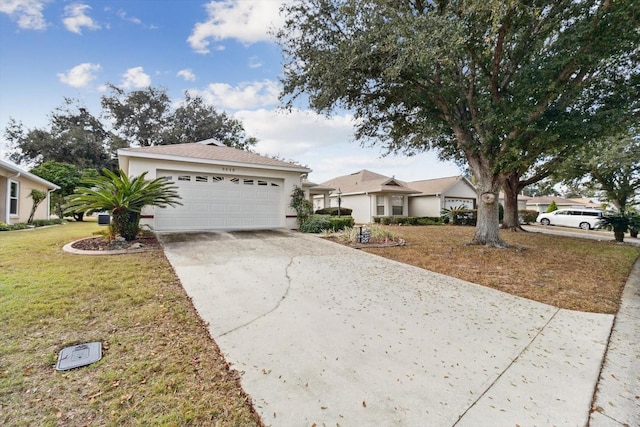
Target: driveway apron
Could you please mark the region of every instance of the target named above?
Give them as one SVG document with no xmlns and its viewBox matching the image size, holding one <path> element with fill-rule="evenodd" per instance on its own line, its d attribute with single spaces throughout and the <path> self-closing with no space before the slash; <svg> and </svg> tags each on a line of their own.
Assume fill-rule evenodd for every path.
<svg viewBox="0 0 640 427">
<path fill-rule="evenodd" d="M 273 231 L 161 234 L 165 252 L 193 303 L 229 363 L 242 374 L 241 383 L 266 425 L 281 426 L 325 425 L 472 426 L 585 425 L 614 316 L 564 310 L 362 252 L 309 235 L 282 230 Z"/>
</svg>

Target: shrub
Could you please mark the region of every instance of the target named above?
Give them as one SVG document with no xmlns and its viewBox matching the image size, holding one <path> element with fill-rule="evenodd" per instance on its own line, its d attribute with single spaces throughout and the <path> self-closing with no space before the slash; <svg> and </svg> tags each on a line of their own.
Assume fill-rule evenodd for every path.
<svg viewBox="0 0 640 427">
<path fill-rule="evenodd" d="M 536 219 L 538 215 L 538 211 L 534 210 L 519 210 L 518 212 L 521 219 L 521 223 L 528 224 L 537 222 L 536 221 Z"/>
<path fill-rule="evenodd" d="M 319 233 L 325 230 L 331 229 L 331 221 L 329 215 L 317 215 L 315 214 L 308 217 L 305 221 L 300 224 L 300 231 L 308 233 Z"/>
<path fill-rule="evenodd" d="M 330 228 L 335 231 L 342 230 L 348 227 L 353 227 L 355 223 L 353 217 L 349 216 L 342 216 L 338 217 L 334 216 L 330 218 Z"/>
<path fill-rule="evenodd" d="M 320 209 L 315 211 L 316 214 L 325 215 L 337 216 L 338 214 L 338 207 L 325 207 L 327 208 Z M 341 207 L 340 210 L 340 216 L 350 216 L 352 213 L 352 209 L 347 208 L 345 207 Z"/>
<path fill-rule="evenodd" d="M 304 192 L 299 186 L 295 186 L 292 192 L 291 197 L 291 201 L 289 206 L 295 210 L 297 218 L 298 224 L 301 228 L 303 223 L 312 215 L 313 211 L 313 207 L 311 202 L 305 198 Z"/>
<path fill-rule="evenodd" d="M 546 211 L 546 213 L 549 213 L 558 210 L 558 207 L 554 199 L 549 206 Z"/>
<path fill-rule="evenodd" d="M 467 225 L 476 226 L 477 217 L 477 211 L 467 209 L 465 205 L 460 205 L 455 207 L 447 208 L 442 209 L 441 214 L 445 223 L 451 223 L 455 225 Z"/>
<path fill-rule="evenodd" d="M 434 218 L 432 217 L 422 217 L 417 219 L 417 224 L 415 225 L 423 225 L 421 226 L 428 225 L 442 225 L 443 221 L 441 217 Z"/>
<path fill-rule="evenodd" d="M 40 227 L 49 225 L 60 224 L 64 223 L 65 221 L 61 219 L 52 219 L 50 220 L 34 220 L 32 224 L 23 223 L 11 224 L 7 224 L 3 222 L 0 222 L 0 231 L 8 231 L 21 230 L 26 229 L 32 227 Z"/>
</svg>

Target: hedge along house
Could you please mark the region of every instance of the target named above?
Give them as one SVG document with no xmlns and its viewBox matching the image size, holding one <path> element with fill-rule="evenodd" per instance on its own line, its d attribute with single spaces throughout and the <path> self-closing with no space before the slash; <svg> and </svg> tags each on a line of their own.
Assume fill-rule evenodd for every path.
<svg viewBox="0 0 640 427">
<path fill-rule="evenodd" d="M 0 160 L 0 221 L 8 224 L 27 223 L 33 206 L 33 200 L 30 196 L 32 190 L 38 190 L 46 193 L 47 197 L 37 208 L 34 215 L 34 220 L 46 220 L 50 219 L 50 193 L 60 188 L 58 186 L 46 180 L 28 172 L 11 163 Z"/>
<path fill-rule="evenodd" d="M 409 216 L 408 196 L 419 192 L 393 177 L 389 177 L 366 170 L 362 170 L 352 174 L 338 177 L 325 182 L 319 185 L 320 188 L 333 188 L 329 195 L 329 206 L 325 205 L 318 195 L 314 199 L 314 205 L 319 208 L 339 206 L 352 209 L 352 216 L 357 224 L 364 224 L 373 222 L 375 217 Z"/>
<path fill-rule="evenodd" d="M 141 224 L 150 226 L 156 231 L 248 230 L 286 228 L 297 228 L 296 213 L 289 205 L 292 192 L 295 186 L 302 187 L 302 180 L 311 170 L 305 167 L 225 146 L 219 142 L 211 139 L 194 143 L 132 148 L 118 150 L 119 166 L 128 176 L 137 176 L 147 171 L 147 179 L 163 177 L 174 182 L 181 199 L 182 206 L 161 208 L 148 206 L 143 210 Z"/>
<path fill-rule="evenodd" d="M 463 206 L 470 210 L 476 209 L 477 203 L 477 195 L 475 187 L 468 179 L 462 176 L 455 176 L 442 178 L 409 182 L 407 185 L 420 192 L 417 194 L 412 194 L 409 198 L 409 210 L 410 216 L 419 217 L 440 217 L 442 209 L 450 209 L 454 207 Z"/>
</svg>

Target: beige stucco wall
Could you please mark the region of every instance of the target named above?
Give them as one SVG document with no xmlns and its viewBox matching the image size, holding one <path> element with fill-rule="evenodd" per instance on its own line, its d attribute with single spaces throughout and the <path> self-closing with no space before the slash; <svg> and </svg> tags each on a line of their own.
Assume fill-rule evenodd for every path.
<svg viewBox="0 0 640 427">
<path fill-rule="evenodd" d="M 297 228 L 296 211 L 289 206 L 291 194 L 295 186 L 302 187 L 302 172 L 264 169 L 247 167 L 228 166 L 180 161 L 131 157 L 120 159 L 120 168 L 124 170 L 128 176 L 137 176 L 148 170 L 146 178 L 151 179 L 156 178 L 156 171 L 163 170 L 182 172 L 191 172 L 214 173 L 225 175 L 232 175 L 252 177 L 261 177 L 283 179 L 283 183 L 282 226 L 291 229 Z M 154 207 L 147 207 L 143 210 L 142 215 L 154 215 Z M 143 219 L 140 223 L 153 226 L 153 219 Z"/>
<path fill-rule="evenodd" d="M 5 173 L 0 178 L 0 221 L 11 224 L 22 223 L 26 223 L 29 217 L 33 204 L 33 200 L 30 196 L 31 191 L 35 189 L 43 191 L 47 194 L 47 198 L 41 202 L 34 215 L 34 219 L 40 219 L 44 220 L 49 219 L 49 213 L 50 199 L 47 187 L 24 176 L 15 177 L 15 174 L 9 176 Z M 9 199 L 8 201 L 9 181 L 18 182 L 18 196 L 18 215 L 9 215 L 7 218 Z"/>
<path fill-rule="evenodd" d="M 352 209 L 352 216 L 356 224 L 366 224 L 371 222 L 371 214 L 372 216 L 371 204 L 369 195 L 360 194 L 356 195 L 342 195 L 341 200 L 342 198 L 341 207 Z M 337 207 L 338 203 L 337 196 L 335 197 L 331 197 L 330 202 L 330 207 Z"/>
<path fill-rule="evenodd" d="M 421 195 L 411 196 L 409 200 L 409 215 L 417 217 L 437 217 L 441 215 L 441 211 L 445 206 L 445 199 L 465 200 L 465 205 L 473 206 L 477 206 L 477 192 L 462 180 L 456 182 L 453 186 L 440 195 Z"/>
<path fill-rule="evenodd" d="M 415 196 L 409 198 L 409 216 L 416 217 L 439 217 L 441 209 L 441 198 L 438 196 Z"/>
</svg>

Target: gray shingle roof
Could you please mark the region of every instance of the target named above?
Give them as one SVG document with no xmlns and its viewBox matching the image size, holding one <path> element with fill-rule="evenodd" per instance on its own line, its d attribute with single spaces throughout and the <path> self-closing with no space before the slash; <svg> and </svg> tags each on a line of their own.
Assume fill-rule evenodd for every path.
<svg viewBox="0 0 640 427">
<path fill-rule="evenodd" d="M 321 184 L 322 187 L 331 187 L 339 190 L 343 195 L 354 194 L 384 192 L 401 193 L 410 194 L 419 192 L 414 189 L 409 187 L 402 181 L 366 170 L 362 170 L 355 173 L 334 178 Z"/>
<path fill-rule="evenodd" d="M 183 144 L 163 145 L 158 146 L 126 148 L 118 151 L 123 155 L 133 155 L 137 156 L 147 154 L 164 156 L 178 158 L 199 159 L 229 163 L 245 164 L 299 170 L 302 172 L 309 172 L 309 169 L 300 165 L 271 158 L 246 151 L 237 149 L 231 147 L 196 143 L 187 143 Z"/>
</svg>

